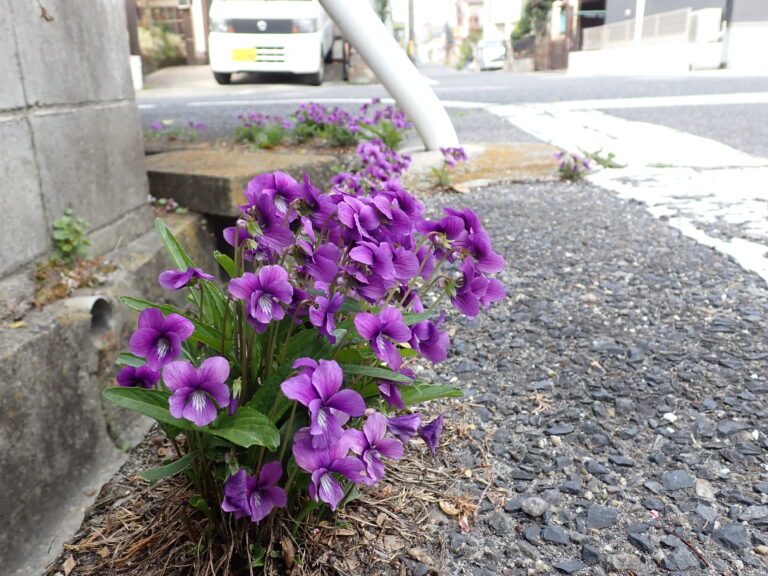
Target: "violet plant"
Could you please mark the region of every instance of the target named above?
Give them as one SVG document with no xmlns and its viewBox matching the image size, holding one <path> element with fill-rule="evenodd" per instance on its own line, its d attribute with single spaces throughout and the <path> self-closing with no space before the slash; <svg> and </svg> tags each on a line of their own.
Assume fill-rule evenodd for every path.
<svg viewBox="0 0 768 576">
<path fill-rule="evenodd" d="M 451 185 L 450 175 L 450 171 L 457 166 L 458 162 L 466 162 L 468 159 L 466 152 L 462 147 L 439 148 L 442 155 L 442 164 L 438 167 L 432 167 L 432 172 L 435 178 L 435 185 L 441 187 L 447 187 Z"/>
<path fill-rule="evenodd" d="M 206 129 L 206 125 L 202 123 L 198 123 L 191 120 L 186 122 L 183 126 L 174 126 L 172 119 L 151 123 L 150 128 L 144 130 L 144 137 L 148 139 L 156 139 L 174 141 L 196 141 L 199 136 L 200 132 Z"/>
<path fill-rule="evenodd" d="M 558 173 L 561 180 L 566 181 L 580 181 L 584 179 L 588 172 L 592 170 L 591 162 L 589 157 L 583 157 L 575 153 L 570 153 L 562 150 L 552 156 L 558 161 Z"/>
<path fill-rule="evenodd" d="M 237 118 L 241 121 L 241 125 L 235 129 L 234 137 L 236 141 L 240 141 L 248 143 L 253 149 L 271 149 L 284 143 L 292 127 L 291 122 L 279 116 L 270 115 L 266 115 L 259 113 L 238 114 Z"/>
<path fill-rule="evenodd" d="M 492 249 L 492 240 L 474 211 L 447 209 L 437 221 L 424 218 L 424 206 L 402 187 L 399 177 L 410 161 L 377 141 L 359 144 L 360 172 L 339 174 L 327 192 L 280 172 L 261 175 L 249 183 L 239 219 L 223 233 L 234 255 L 214 254 L 229 279 L 221 287 L 209 273 L 197 268 L 160 218 L 155 226 L 177 269 L 162 272 L 158 282 L 169 290 L 188 290 L 189 310 L 127 297 L 122 302 L 139 313 L 138 326 L 119 362 L 118 386 L 104 390 L 108 400 L 156 419 L 176 449 L 175 459 L 142 475 L 153 481 L 184 472 L 199 494 L 189 502 L 210 517 L 213 536 L 233 546 L 241 559 L 251 565 L 263 558 L 276 515 L 285 512 L 298 521 L 311 522 L 354 495 L 355 485 L 374 485 L 386 476 L 386 461 L 400 459 L 409 440 L 418 435 L 434 455 L 440 442 L 444 416 L 425 423 L 414 405 L 428 400 L 462 395 L 459 388 L 418 380 L 411 366 L 419 356 L 434 363 L 445 360 L 450 338 L 441 328 L 447 303 L 470 319 L 506 295 L 501 282 L 492 276 L 504 270 L 504 259 Z"/>
</svg>

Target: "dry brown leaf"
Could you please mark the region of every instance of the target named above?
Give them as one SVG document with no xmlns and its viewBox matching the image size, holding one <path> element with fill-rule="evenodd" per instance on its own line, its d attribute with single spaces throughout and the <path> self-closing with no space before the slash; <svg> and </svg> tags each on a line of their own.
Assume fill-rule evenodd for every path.
<svg viewBox="0 0 768 576">
<path fill-rule="evenodd" d="M 378 514 L 375 521 L 377 526 L 381 527 L 387 520 L 387 515 L 382 512 Z"/>
<path fill-rule="evenodd" d="M 464 194 L 466 194 L 470 192 L 470 188 L 466 186 L 457 184 L 453 184 L 451 188 L 456 192 Z"/>
<path fill-rule="evenodd" d="M 107 558 L 108 557 L 110 553 L 108 548 L 106 547 L 102 547 L 102 548 L 96 551 L 96 554 L 103 559 Z"/>
<path fill-rule="evenodd" d="M 432 558 L 421 548 L 412 548 L 407 551 L 408 556 L 413 559 L 424 564 L 431 565 L 433 562 Z"/>
<path fill-rule="evenodd" d="M 66 559 L 63 564 L 62 568 L 64 571 L 64 576 L 69 576 L 71 572 L 75 569 L 76 565 L 77 565 L 73 557 L 74 556 L 69 555 Z"/>
<path fill-rule="evenodd" d="M 467 533 L 470 532 L 469 517 L 470 516 L 464 515 L 463 514 L 460 516 L 459 523 L 460 527 L 463 533 Z"/>
<path fill-rule="evenodd" d="M 451 516 L 455 516 L 459 514 L 460 510 L 454 506 L 454 504 L 448 501 L 444 500 L 439 500 L 439 506 L 442 512 L 446 514 Z"/>
<path fill-rule="evenodd" d="M 24 321 L 16 321 L 18 322 L 13 322 L 7 325 L 9 329 L 17 329 L 26 326 L 26 322 Z"/>
<path fill-rule="evenodd" d="M 339 536 L 352 536 L 356 535 L 356 531 L 346 528 L 335 528 L 328 532 L 332 535 Z"/>
<path fill-rule="evenodd" d="M 292 543 L 291 539 L 286 536 L 281 539 L 282 549 L 282 557 L 287 569 L 289 570 L 293 567 L 295 558 L 295 548 Z"/>
</svg>

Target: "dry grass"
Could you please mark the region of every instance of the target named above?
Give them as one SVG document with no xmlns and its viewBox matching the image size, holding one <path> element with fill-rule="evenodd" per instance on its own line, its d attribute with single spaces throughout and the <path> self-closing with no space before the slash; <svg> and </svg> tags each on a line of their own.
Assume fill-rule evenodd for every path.
<svg viewBox="0 0 768 576">
<path fill-rule="evenodd" d="M 471 442 L 485 455 L 488 447 L 470 439 L 474 424 L 469 420 L 471 411 L 454 401 L 442 403 L 459 414 L 458 418 L 446 419 L 441 448 L 434 459 L 421 441 L 411 441 L 402 460 L 389 462 L 386 479 L 370 489 L 362 486 L 359 496 L 328 520 L 312 525 L 302 525 L 285 516 L 272 525 L 266 566 L 252 569 L 235 568 L 232 547 L 218 546 L 206 547 L 209 520 L 187 503 L 192 493 L 182 477 L 169 478 L 152 486 L 135 474 L 138 470 L 157 465 L 168 449 L 160 432 L 150 435 L 129 463 L 101 492 L 76 537 L 49 570 L 47 575 L 82 576 L 237 576 L 255 574 L 306 576 L 404 576 L 409 560 L 429 565 L 431 574 L 442 574 L 447 551 L 438 524 L 458 523 L 465 532 L 471 530 L 476 510 L 484 497 L 497 504 L 503 501 L 503 495 L 492 489 L 492 468 L 489 464 L 472 471 L 453 467 L 445 457 L 458 446 Z M 469 478 L 483 487 L 482 498 L 472 500 L 460 488 Z"/>
</svg>

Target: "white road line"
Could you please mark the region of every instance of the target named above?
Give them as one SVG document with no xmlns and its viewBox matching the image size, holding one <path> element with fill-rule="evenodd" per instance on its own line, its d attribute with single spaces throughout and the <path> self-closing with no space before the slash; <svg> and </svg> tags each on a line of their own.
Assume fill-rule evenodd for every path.
<svg viewBox="0 0 768 576">
<path fill-rule="evenodd" d="M 287 98 L 285 99 L 235 100 L 213 101 L 190 102 L 185 105 L 189 107 L 220 107 L 274 105 L 289 104 L 305 104 L 309 102 L 323 104 L 363 104 L 371 102 L 371 98 Z M 381 102 L 385 104 L 395 104 L 394 100 L 390 98 L 380 98 Z"/>
<path fill-rule="evenodd" d="M 614 153 L 617 161 L 628 165 L 622 169 L 603 169 L 589 176 L 590 181 L 615 193 L 620 197 L 644 203 L 651 215 L 667 218 L 668 223 L 685 235 L 732 257 L 745 269 L 755 272 L 768 283 L 768 159 L 742 152 L 719 142 L 654 124 L 621 119 L 592 108 L 603 108 L 603 101 L 576 101 L 557 104 L 534 104 L 510 106 L 491 106 L 486 109 L 540 139 L 572 152 L 602 150 L 603 154 Z M 687 105 L 691 102 L 714 104 L 737 103 L 733 95 L 719 95 L 705 98 L 679 98 L 676 105 Z M 708 234 L 704 228 L 723 226 L 738 231 L 736 237 L 726 240 Z M 625 108 L 628 101 L 636 105 L 656 99 L 623 99 L 615 108 Z M 752 98 L 742 94 L 740 104 Z"/>
</svg>

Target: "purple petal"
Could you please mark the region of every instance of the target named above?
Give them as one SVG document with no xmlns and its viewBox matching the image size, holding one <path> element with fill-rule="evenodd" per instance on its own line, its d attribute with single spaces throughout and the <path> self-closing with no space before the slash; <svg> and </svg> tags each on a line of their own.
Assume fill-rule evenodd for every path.
<svg viewBox="0 0 768 576">
<path fill-rule="evenodd" d="M 207 393 L 212 396 L 217 405 L 221 408 L 228 407 L 230 400 L 230 391 L 228 386 L 222 382 L 202 382 L 199 389 Z"/>
<path fill-rule="evenodd" d="M 262 488 L 261 490 L 271 498 L 273 503 L 275 507 L 285 507 L 287 504 L 287 495 L 284 489 L 277 486 L 270 485 Z"/>
<path fill-rule="evenodd" d="M 190 268 L 186 271 L 170 270 L 162 272 L 158 277 L 158 283 L 164 288 L 172 290 L 177 290 L 185 286 L 192 277 L 192 268 Z"/>
<path fill-rule="evenodd" d="M 486 291 L 483 297 L 480 299 L 484 306 L 488 306 L 492 302 L 500 300 L 506 297 L 506 293 L 503 284 L 495 278 L 490 278 Z"/>
<path fill-rule="evenodd" d="M 313 386 L 310 378 L 304 374 L 300 374 L 285 381 L 281 384 L 281 389 L 286 397 L 292 400 L 295 400 L 308 407 L 313 400 L 319 399 L 319 395 Z"/>
<path fill-rule="evenodd" d="M 370 445 L 366 436 L 363 431 L 355 429 L 349 429 L 346 433 L 350 448 L 354 453 L 360 455 L 371 446 Z"/>
<path fill-rule="evenodd" d="M 181 340 L 187 340 L 193 333 L 195 328 L 193 323 L 182 316 L 174 313 L 172 313 L 165 317 L 165 330 L 176 333 Z"/>
<path fill-rule="evenodd" d="M 201 390 L 195 390 L 188 396 L 186 405 L 184 406 L 182 417 L 193 422 L 198 426 L 202 427 L 208 425 L 216 419 L 217 413 L 217 408 L 213 401 L 206 393 Z"/>
<path fill-rule="evenodd" d="M 420 414 L 416 413 L 411 414 L 406 414 L 399 416 L 388 418 L 387 423 L 389 431 L 403 443 L 407 443 L 416 433 L 421 424 Z"/>
<path fill-rule="evenodd" d="M 201 382 L 216 382 L 221 383 L 226 381 L 229 376 L 230 370 L 229 362 L 224 358 L 220 356 L 213 356 L 203 361 L 198 370 L 199 378 Z"/>
<path fill-rule="evenodd" d="M 436 454 L 436 449 L 442 433 L 444 414 L 440 414 L 435 420 L 419 428 L 418 432 L 427 445 L 433 456 Z"/>
<path fill-rule="evenodd" d="M 162 328 L 163 324 L 163 316 L 161 310 L 154 308 L 147 308 L 140 313 L 138 320 L 138 328 L 152 328 L 158 330 Z"/>
<path fill-rule="evenodd" d="M 366 408 L 365 401 L 359 393 L 353 390 L 345 389 L 333 394 L 326 402 L 327 406 L 353 417 L 357 417 L 362 416 Z"/>
<path fill-rule="evenodd" d="M 262 467 L 258 477 L 258 485 L 262 487 L 273 485 L 277 483 L 282 475 L 282 464 L 278 461 L 272 461 L 264 464 Z"/>
<path fill-rule="evenodd" d="M 301 430 L 297 432 L 294 436 L 294 441 L 292 451 L 297 464 L 299 466 L 306 471 L 311 473 L 325 466 L 326 464 L 323 459 L 324 455 L 322 451 L 315 450 L 312 446 L 311 439 L 309 435 L 309 429 L 301 429 L 306 430 L 306 434 L 300 434 Z"/>
<path fill-rule="evenodd" d="M 131 353 L 137 356 L 145 358 L 148 356 L 153 349 L 161 333 L 154 329 L 149 327 L 144 328 L 140 328 L 131 335 L 129 342 L 129 349 Z"/>
<path fill-rule="evenodd" d="M 225 512 L 233 512 L 236 518 L 251 514 L 250 507 L 248 501 L 247 475 L 244 469 L 239 469 L 235 474 L 229 477 L 225 483 L 224 492 L 224 497 L 221 506 Z"/>
<path fill-rule="evenodd" d="M 320 476 L 317 482 L 313 483 L 317 485 L 317 495 L 319 499 L 327 503 L 334 511 L 343 498 L 343 491 L 338 481 L 329 473 L 325 473 Z"/>
<path fill-rule="evenodd" d="M 364 338 L 369 340 L 375 337 L 381 328 L 381 322 L 377 316 L 370 313 L 362 312 L 355 315 L 354 323 L 360 335 Z"/>
<path fill-rule="evenodd" d="M 181 419 L 183 418 L 183 414 L 189 395 L 195 390 L 185 387 L 183 387 L 176 390 L 169 398 L 169 412 L 174 418 Z"/>
<path fill-rule="evenodd" d="M 246 272 L 242 277 L 231 279 L 228 285 L 228 290 L 233 297 L 239 299 L 248 300 L 253 292 L 260 287 L 260 282 L 257 276 L 254 274 Z"/>
<path fill-rule="evenodd" d="M 390 438 L 383 438 L 377 442 L 376 447 L 381 454 L 391 459 L 398 459 L 402 457 L 404 452 L 403 445 L 400 441 Z"/>
<path fill-rule="evenodd" d="M 363 430 L 368 442 L 371 446 L 375 446 L 386 434 L 386 419 L 381 413 L 373 413 L 367 418 L 363 428 Z"/>
<path fill-rule="evenodd" d="M 343 373 L 337 362 L 333 361 L 320 360 L 319 365 L 312 376 L 312 384 L 317 391 L 320 398 L 325 401 L 337 392 L 340 388 L 343 381 Z"/>
<path fill-rule="evenodd" d="M 166 365 L 163 370 L 163 380 L 170 391 L 175 391 L 181 388 L 187 388 L 192 386 L 198 382 L 198 374 L 193 365 L 187 361 L 176 361 Z"/>
<path fill-rule="evenodd" d="M 405 407 L 399 387 L 396 382 L 388 381 L 379 381 L 378 388 L 383 399 L 387 402 L 390 407 L 395 407 L 399 409 L 404 409 Z"/>
<path fill-rule="evenodd" d="M 349 250 L 349 257 L 353 260 L 369 266 L 373 264 L 373 254 L 370 248 L 366 246 L 358 246 Z"/>
<path fill-rule="evenodd" d="M 356 458 L 346 457 L 335 460 L 330 467 L 331 471 L 339 473 L 355 483 L 360 483 L 365 474 L 365 468 L 362 462 Z"/>
</svg>

